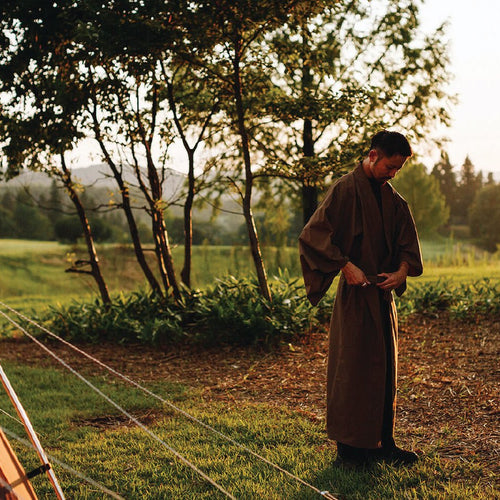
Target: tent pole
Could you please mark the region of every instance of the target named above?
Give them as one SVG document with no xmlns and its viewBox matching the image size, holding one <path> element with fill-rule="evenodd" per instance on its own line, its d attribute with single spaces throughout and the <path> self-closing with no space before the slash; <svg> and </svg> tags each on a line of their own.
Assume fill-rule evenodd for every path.
<svg viewBox="0 0 500 500">
<path fill-rule="evenodd" d="M 40 459 L 43 465 L 50 465 L 47 457 L 41 445 L 34 429 L 23 407 L 9 381 L 1 365 L 0 366 L 0 375 L 2 383 L 23 424 L 32 444 L 35 448 Z M 57 496 L 58 500 L 65 500 L 64 494 L 53 471 L 52 467 L 48 467 L 47 474 Z"/>
</svg>

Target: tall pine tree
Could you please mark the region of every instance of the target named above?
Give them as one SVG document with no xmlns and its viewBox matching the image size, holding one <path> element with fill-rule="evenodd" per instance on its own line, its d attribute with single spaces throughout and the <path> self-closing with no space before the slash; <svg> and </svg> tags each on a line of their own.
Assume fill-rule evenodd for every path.
<svg viewBox="0 0 500 500">
<path fill-rule="evenodd" d="M 447 152 L 442 151 L 440 161 L 434 165 L 431 174 L 432 176 L 437 179 L 441 193 L 442 193 L 445 199 L 446 203 L 450 210 L 450 220 L 454 220 L 457 214 L 457 205 L 456 201 L 457 185 L 457 179 Z"/>
<path fill-rule="evenodd" d="M 469 156 L 467 155 L 461 168 L 460 173 L 460 180 L 457 187 L 457 197 L 456 195 L 457 202 L 456 213 L 459 223 L 466 223 L 469 210 L 480 187 L 478 180 L 478 176 L 475 172 L 475 168 Z"/>
</svg>

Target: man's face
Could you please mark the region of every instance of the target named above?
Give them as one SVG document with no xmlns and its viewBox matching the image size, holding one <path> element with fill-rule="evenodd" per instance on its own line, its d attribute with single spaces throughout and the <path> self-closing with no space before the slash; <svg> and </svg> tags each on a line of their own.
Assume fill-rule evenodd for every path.
<svg viewBox="0 0 500 500">
<path fill-rule="evenodd" d="M 408 157 L 397 154 L 390 156 L 385 156 L 382 152 L 375 150 L 371 150 L 369 154 L 369 169 L 374 179 L 382 185 L 393 178 L 403 166 Z"/>
</svg>

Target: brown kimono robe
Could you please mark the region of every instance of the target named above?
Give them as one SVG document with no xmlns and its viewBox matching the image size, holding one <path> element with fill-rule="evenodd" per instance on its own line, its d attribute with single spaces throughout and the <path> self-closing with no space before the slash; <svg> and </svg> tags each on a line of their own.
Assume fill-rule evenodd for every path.
<svg viewBox="0 0 500 500">
<path fill-rule="evenodd" d="M 327 428 L 329 438 L 355 447 L 374 448 L 381 446 L 386 386 L 390 384 L 389 397 L 392 397 L 392 420 L 395 407 L 397 360 L 397 318 L 392 293 L 385 293 L 373 284 L 367 287 L 349 286 L 341 274 L 331 321 L 327 383 Z M 381 185 L 381 210 L 361 163 L 357 168 L 345 175 L 332 186 L 325 199 L 304 228 L 299 239 L 300 257 L 307 294 L 311 304 L 316 305 L 324 295 L 335 277 L 348 260 L 363 270 L 370 281 L 375 284 L 377 273 L 397 271 L 402 261 L 409 263 L 409 277 L 422 274 L 422 262 L 416 227 L 406 202 L 389 184 Z M 399 296 L 406 290 L 405 282 L 395 291 Z"/>
</svg>

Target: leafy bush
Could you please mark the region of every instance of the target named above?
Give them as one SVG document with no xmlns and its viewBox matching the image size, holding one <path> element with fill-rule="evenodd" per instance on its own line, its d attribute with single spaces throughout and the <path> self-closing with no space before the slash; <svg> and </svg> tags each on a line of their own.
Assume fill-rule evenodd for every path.
<svg viewBox="0 0 500 500">
<path fill-rule="evenodd" d="M 473 203 L 469 211 L 469 221 L 471 236 L 477 238 L 480 244 L 488 251 L 493 252 L 497 251 L 497 244 L 500 243 L 500 233 L 499 229 L 500 221 L 500 184 L 487 185 L 477 193 Z"/>
<path fill-rule="evenodd" d="M 155 343 L 164 341 L 168 339 L 174 340 L 183 335 L 180 317 L 173 301 L 163 299 L 156 295 L 143 292 L 136 292 L 126 296 L 122 295 L 114 298 L 113 303 L 108 306 L 103 305 L 101 301 L 97 299 L 92 303 L 83 304 L 75 303 L 67 307 L 51 308 L 45 323 L 48 329 L 64 337 L 77 340 L 95 342 L 99 340 L 108 340 L 122 342 L 142 342 Z"/>
<path fill-rule="evenodd" d="M 478 316 L 496 314 L 500 314 L 500 283 L 494 283 L 487 279 L 483 279 L 472 283 L 464 283 L 457 285 L 448 282 L 424 283 L 411 287 L 401 298 L 397 299 L 398 309 L 402 316 L 412 313 L 434 314 L 440 311 L 449 311 L 452 317 L 463 319 L 471 319 Z"/>
<path fill-rule="evenodd" d="M 453 293 L 448 283 L 438 281 L 435 283 L 426 283 L 422 286 L 412 286 L 407 290 L 401 299 L 397 299 L 398 303 L 398 311 L 403 314 L 415 312 L 426 313 L 434 313 L 438 311 L 443 311 L 448 309 L 453 299 Z"/>
<path fill-rule="evenodd" d="M 319 307 L 313 308 L 306 299 L 302 281 L 282 273 L 271 284 L 272 302 L 265 300 L 260 293 L 256 279 L 240 279 L 230 276 L 220 280 L 204 291 L 182 289 L 180 304 L 170 298 L 163 298 L 150 293 L 140 292 L 117 296 L 110 306 L 104 306 L 99 300 L 86 304 L 74 304 L 68 307 L 53 308 L 45 319 L 45 325 L 52 331 L 69 339 L 94 342 L 105 340 L 126 343 L 164 344 L 179 342 L 188 342 L 206 345 L 228 344 L 272 346 L 282 342 L 291 342 L 315 328 L 328 323 L 332 308 L 333 297 L 329 295 L 321 301 Z M 441 311 L 449 311 L 452 316 L 465 319 L 483 315 L 500 313 L 500 285 L 483 280 L 470 284 L 453 285 L 447 282 L 425 283 L 410 287 L 403 297 L 396 299 L 401 317 L 413 313 L 434 314 Z"/>
<path fill-rule="evenodd" d="M 290 342 L 295 336 L 303 334 L 318 324 L 318 313 L 309 304 L 305 297 L 301 283 L 282 274 L 271 285 L 272 302 L 268 302 L 261 296 L 256 280 L 227 277 L 218 281 L 205 291 L 183 289 L 181 301 L 177 305 L 172 298 L 162 298 L 154 294 L 139 292 L 115 298 L 110 306 L 106 307 L 98 300 L 90 304 L 78 304 L 51 310 L 46 320 L 46 328 L 67 338 L 84 341 L 108 340 L 122 342 L 140 342 L 156 344 L 185 341 L 207 344 L 257 344 L 268 346 L 284 341 Z"/>
<path fill-rule="evenodd" d="M 219 281 L 204 293 L 197 292 L 196 298 L 192 294 L 186 317 L 187 325 L 193 325 L 192 333 L 197 339 L 210 343 L 228 343 L 247 344 L 260 343 L 264 345 L 270 345 L 280 341 L 291 341 L 295 335 L 299 335 L 309 330 L 311 326 L 317 324 L 315 311 L 308 303 L 298 279 L 291 280 L 282 275 L 271 286 L 272 302 L 265 300 L 259 292 L 258 283 L 254 280 L 237 279 L 231 276 Z"/>
</svg>

